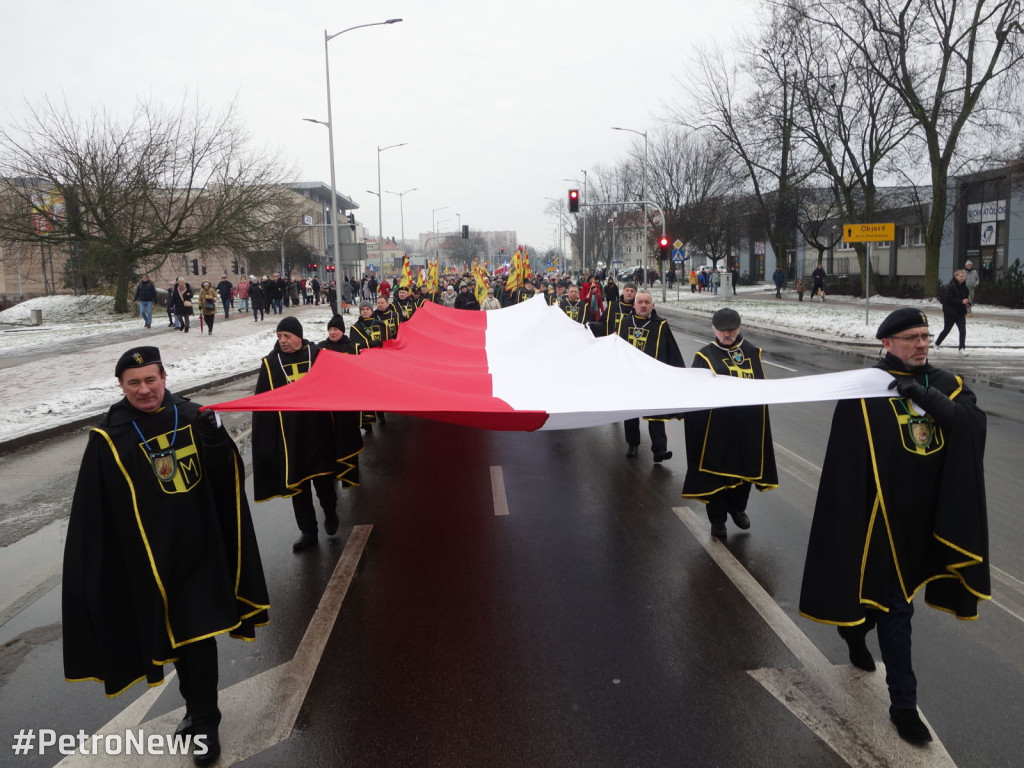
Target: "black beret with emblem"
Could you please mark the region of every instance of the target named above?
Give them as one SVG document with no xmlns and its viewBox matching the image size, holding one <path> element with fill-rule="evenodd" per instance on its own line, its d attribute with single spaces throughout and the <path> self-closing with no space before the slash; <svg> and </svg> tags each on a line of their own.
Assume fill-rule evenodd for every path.
<svg viewBox="0 0 1024 768">
<path fill-rule="evenodd" d="M 734 330 L 740 327 L 741 323 L 741 319 L 739 314 L 736 310 L 729 308 L 723 308 L 718 310 L 713 314 L 712 321 L 714 329 L 725 331 Z"/>
<path fill-rule="evenodd" d="M 128 369 L 142 367 L 153 364 L 162 364 L 159 348 L 152 346 L 142 346 L 130 349 L 124 353 L 117 361 L 115 371 L 115 377 L 120 378 L 123 372 Z"/>
<path fill-rule="evenodd" d="M 919 308 L 905 307 L 894 311 L 885 318 L 877 330 L 876 338 L 880 340 L 890 337 L 908 329 L 924 326 L 928 327 L 928 320 L 926 316 Z"/>
</svg>

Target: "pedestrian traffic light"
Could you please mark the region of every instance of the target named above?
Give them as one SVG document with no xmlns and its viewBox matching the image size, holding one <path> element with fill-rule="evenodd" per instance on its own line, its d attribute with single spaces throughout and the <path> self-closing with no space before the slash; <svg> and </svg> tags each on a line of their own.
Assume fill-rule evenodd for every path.
<svg viewBox="0 0 1024 768">
<path fill-rule="evenodd" d="M 239 265 L 238 260 L 237 258 L 232 260 L 232 272 L 237 275 L 239 272 Z"/>
<path fill-rule="evenodd" d="M 202 275 L 206 275 L 207 273 L 207 266 L 204 264 L 201 269 Z"/>
<path fill-rule="evenodd" d="M 568 193 L 569 213 L 577 213 L 579 210 L 579 189 L 570 189 Z"/>
<path fill-rule="evenodd" d="M 192 275 L 199 275 L 198 259 L 192 259 Z"/>
<path fill-rule="evenodd" d="M 664 235 L 658 239 L 659 257 L 660 260 L 664 260 L 668 258 L 669 254 L 669 238 Z"/>
<path fill-rule="evenodd" d="M 469 239 L 469 226 L 463 224 L 461 229 L 462 233 L 461 235 L 462 239 Z"/>
</svg>

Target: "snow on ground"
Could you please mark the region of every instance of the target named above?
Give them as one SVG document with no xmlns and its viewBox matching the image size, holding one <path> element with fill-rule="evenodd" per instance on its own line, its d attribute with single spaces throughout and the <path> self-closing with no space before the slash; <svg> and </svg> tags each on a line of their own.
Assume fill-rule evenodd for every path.
<svg viewBox="0 0 1024 768">
<path fill-rule="evenodd" d="M 0 313 L 0 399 L 5 417 L 0 424 L 0 442 L 102 413 L 121 396 L 113 371 L 117 358 L 129 347 L 145 344 L 159 345 L 168 375 L 169 389 L 180 391 L 236 373 L 254 372 L 260 361 L 273 347 L 278 316 L 269 315 L 259 324 L 251 316 L 234 313 L 227 322 L 218 314 L 212 335 L 200 334 L 196 317 L 188 335 L 167 327 L 165 310 L 156 307 L 152 329 L 144 330 L 140 319 L 114 315 L 110 297 L 54 296 L 29 300 Z M 874 330 L 896 302 L 873 298 L 869 323 L 865 323 L 864 301 L 831 296 L 826 303 L 796 300 L 795 293 L 787 292 L 782 300 L 775 299 L 773 290 L 764 286 L 740 287 L 740 296 L 689 293 L 688 288 L 668 292 L 668 306 L 710 314 L 721 306 L 735 305 L 745 324 L 851 343 L 875 344 Z M 1024 311 L 979 306 L 968 320 L 967 343 L 969 348 L 985 347 L 985 352 L 1024 357 Z M 302 320 L 306 338 L 317 343 L 326 337 L 329 306 L 297 306 L 285 310 Z M 929 317 L 933 334 L 941 331 L 941 311 L 936 301 L 898 301 L 902 305 L 920 305 Z M 43 326 L 29 326 L 31 309 L 43 310 Z M 656 286 L 653 296 L 661 304 L 661 287 Z M 346 316 L 346 323 L 356 320 L 355 312 Z"/>
</svg>

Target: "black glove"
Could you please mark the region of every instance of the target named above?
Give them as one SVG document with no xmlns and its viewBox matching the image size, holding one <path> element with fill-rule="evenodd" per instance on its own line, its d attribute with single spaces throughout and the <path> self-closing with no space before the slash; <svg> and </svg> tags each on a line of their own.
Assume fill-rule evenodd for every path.
<svg viewBox="0 0 1024 768">
<path fill-rule="evenodd" d="M 923 385 L 912 376 L 897 376 L 889 385 L 889 389 L 896 389 L 900 396 L 916 402 L 941 425 L 947 427 L 952 425 L 955 407 L 954 403 L 944 394 L 935 389 Z"/>
<path fill-rule="evenodd" d="M 213 445 L 221 443 L 228 438 L 226 429 L 224 428 L 219 416 L 214 410 L 208 408 L 202 410 L 196 422 L 197 429 L 203 442 L 209 445 Z"/>
</svg>

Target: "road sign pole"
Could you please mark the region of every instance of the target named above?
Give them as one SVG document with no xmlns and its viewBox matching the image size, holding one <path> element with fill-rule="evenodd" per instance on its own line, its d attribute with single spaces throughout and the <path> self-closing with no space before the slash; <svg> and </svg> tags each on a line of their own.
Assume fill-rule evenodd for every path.
<svg viewBox="0 0 1024 768">
<path fill-rule="evenodd" d="M 869 265 L 872 252 L 872 247 L 873 243 L 869 241 L 867 247 L 865 256 L 864 275 L 865 301 L 865 324 L 870 326 L 869 305 L 869 296 L 870 292 L 869 279 Z"/>
</svg>

